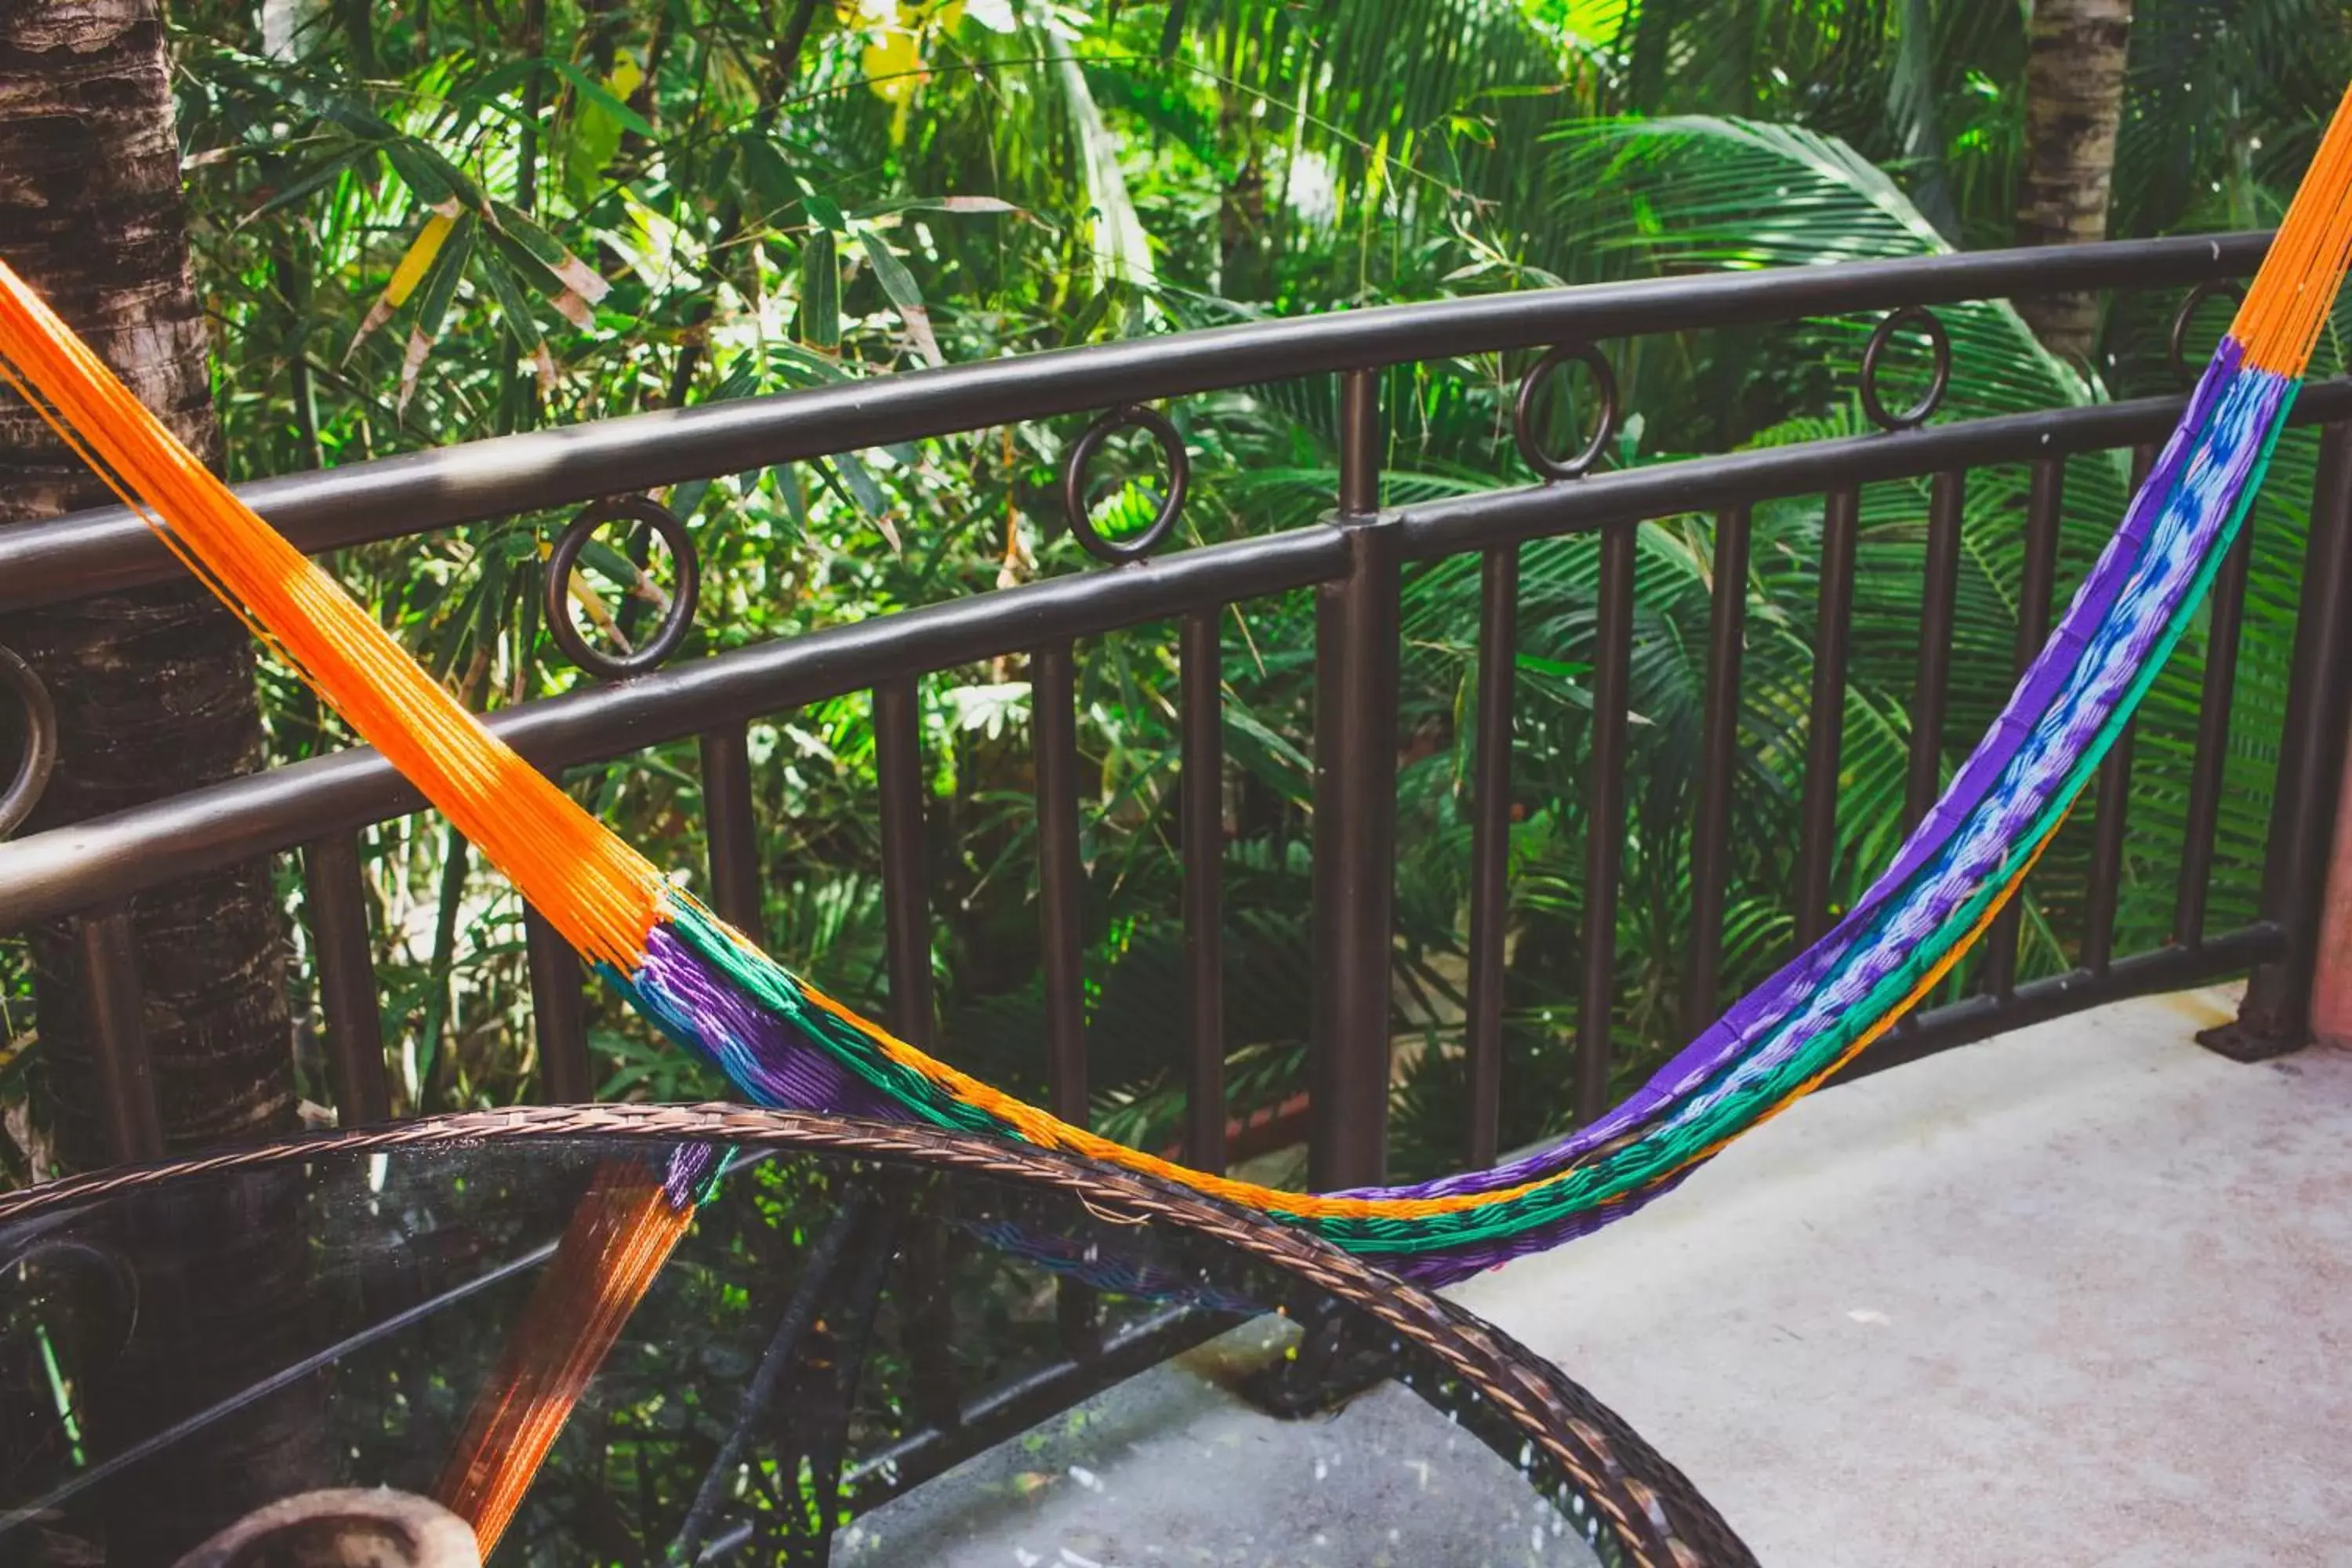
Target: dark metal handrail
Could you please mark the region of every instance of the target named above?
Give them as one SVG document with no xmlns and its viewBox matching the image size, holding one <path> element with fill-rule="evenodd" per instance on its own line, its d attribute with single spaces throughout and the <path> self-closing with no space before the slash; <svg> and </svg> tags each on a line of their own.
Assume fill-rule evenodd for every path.
<svg viewBox="0 0 2352 1568">
<path fill-rule="evenodd" d="M 452 525 L 836 453 L 1061 415 L 1317 374 L 1441 357 L 2053 291 L 2182 287 L 2252 272 L 2269 243 L 2267 234 L 2244 233 L 1685 276 L 1372 308 L 1031 354 L 501 437 L 243 485 L 239 494 L 306 551 L 316 553 Z M 108 509 L 0 531 L 0 613 L 170 578 L 181 568 L 129 511 Z"/>
<path fill-rule="evenodd" d="M 1334 313 L 990 362 L 511 437 L 250 485 L 242 493 L 303 548 L 315 551 L 583 500 L 571 540 L 616 497 L 662 485 L 1053 415 L 1100 410 L 1094 435 L 1128 424 L 1154 431 L 1171 470 L 1162 532 L 1183 489 L 1183 446 L 1142 401 L 1339 371 L 1339 486 L 1328 523 L 1140 560 L 1096 541 L 1118 563 L 757 646 L 503 710 L 488 722 L 550 773 L 694 737 L 700 744 L 715 906 L 754 931 L 761 910 L 745 727 L 752 719 L 864 689 L 874 692 L 891 1026 L 919 1045 L 931 1037 L 918 678 L 1011 653 L 1033 657 L 1050 1103 L 1075 1117 L 1087 1106 L 1071 665 L 1074 640 L 1149 622 L 1183 623 L 1182 769 L 1220 773 L 1216 616 L 1236 602 L 1316 585 L 1314 1180 L 1331 1186 L 1378 1181 L 1383 1158 L 1393 868 L 1399 573 L 1407 561 L 1483 553 L 1479 712 L 1508 721 L 1519 543 L 1579 532 L 1601 535 L 1577 1086 L 1580 1110 L 1596 1114 L 1608 1088 L 1614 907 L 1624 816 L 1635 522 L 1713 510 L 1724 561 L 1745 562 L 1748 509 L 1769 497 L 1826 496 L 1795 909 L 1801 936 L 1828 920 L 1860 489 L 1877 480 L 1933 478 L 1909 808 L 1916 818 L 1937 779 L 1962 494 L 1972 468 L 2029 464 L 2018 666 L 2039 646 L 2053 585 L 2065 458 L 2133 447 L 2143 463 L 2179 415 L 2180 398 L 2147 398 L 1916 427 L 1936 400 L 1895 415 L 1875 397 L 1869 367 L 1898 328 L 1926 326 L 1943 384 L 1950 342 L 1923 305 L 2065 288 L 2194 286 L 2179 315 L 2259 260 L 2266 237 L 2241 235 L 1679 278 Z M 2218 650 L 2205 686 L 2174 942 L 2152 953 L 2113 952 L 2128 750 L 2105 769 L 2082 969 L 2021 985 L 2014 924 L 1994 928 L 1979 994 L 1927 1014 L 1870 1059 L 1878 1066 L 2109 997 L 2263 966 L 2253 1003 L 2265 1041 L 2293 1037 L 2315 931 L 2316 872 L 2352 683 L 2352 381 L 2305 388 L 2294 421 L 2326 425 L 2291 688 L 2262 919 L 2236 931 L 2205 931 L 2205 896 L 2231 700 L 2229 649 Z M 364 1119 L 387 1108 L 354 834 L 424 804 L 375 752 L 356 749 L 0 846 L 0 931 L 82 914 L 111 1128 L 127 1153 L 152 1134 L 123 900 L 142 889 L 265 853 L 302 849 L 338 1109 Z M 1887 309 L 1864 358 L 1875 433 L 1587 475 L 1588 456 L 1531 453 L 1528 415 L 1547 364 L 1577 358 L 1604 388 L 1600 445 L 1619 411 L 1596 340 Z M 1380 502 L 1379 369 L 1408 360 L 1540 346 L 1548 352 L 1518 395 L 1521 453 L 1553 482 L 1384 510 Z M 180 571 L 137 519 L 117 509 L 0 531 L 0 611 L 100 593 Z M 1474 780 L 1469 1148 L 1490 1158 L 1500 1037 L 1500 881 L 1507 855 L 1509 747 L 1481 743 Z M 1206 818 L 1182 843 L 1187 970 L 1198 982 L 1188 1137 L 1196 1163 L 1221 1163 L 1217 835 Z M 1744 600 L 1716 594 L 1693 875 L 1719 877 L 1730 808 Z M 534 1002 L 549 1092 L 583 1098 L 591 1089 L 575 959 L 535 915 L 530 928 Z M 1685 1011 L 1694 1026 L 1714 1010 L 1724 910 L 1715 897 L 1696 905 Z M 2233 642 L 2246 579 L 2242 558 L 2216 582 L 2216 637 Z M 1081 496 L 1087 440 L 1079 441 L 1064 488 Z"/>
<path fill-rule="evenodd" d="M 1344 532 L 1315 527 L 1182 551 L 1136 567 L 1048 579 L 745 647 L 612 685 L 595 686 L 488 714 L 487 724 L 534 764 L 551 772 L 694 736 L 754 715 L 789 710 L 903 678 L 1342 577 L 1351 558 Z M 1404 557 L 1421 559 L 1844 485 L 2119 447 L 2161 439 L 2179 417 L 2184 399 L 2153 398 L 1759 449 L 1597 475 L 1570 485 L 1541 485 L 1449 500 L 1391 512 Z M 425 801 L 373 748 L 355 748 L 187 792 L 163 801 L 0 845 L 0 931 L 425 808 Z M 2296 426 L 2352 418 L 2352 379 L 2307 387 L 2291 415 Z"/>
</svg>

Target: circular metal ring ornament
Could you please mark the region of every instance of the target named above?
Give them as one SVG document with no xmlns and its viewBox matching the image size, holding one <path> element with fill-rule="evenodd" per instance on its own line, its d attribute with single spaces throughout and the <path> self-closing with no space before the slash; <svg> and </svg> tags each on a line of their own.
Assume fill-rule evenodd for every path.
<svg viewBox="0 0 2352 1568">
<path fill-rule="evenodd" d="M 675 653 L 692 626 L 698 601 L 699 561 L 688 528 L 673 511 L 646 497 L 630 496 L 600 500 L 582 510 L 561 534 L 548 562 L 544 607 L 546 624 L 557 645 L 575 666 L 602 679 L 617 680 L 650 672 Z M 676 587 L 654 635 L 635 651 L 621 655 L 605 654 L 591 646 L 572 621 L 568 602 L 569 585 L 581 552 L 602 525 L 624 519 L 649 525 L 668 547 L 675 564 Z"/>
<path fill-rule="evenodd" d="M 58 755 L 58 728 L 55 709 L 47 689 L 28 664 L 5 647 L 0 647 L 0 687 L 15 694 L 26 715 L 26 747 L 12 781 L 0 795 L 0 838 L 5 838 L 28 817 L 40 798 L 55 767 Z"/>
<path fill-rule="evenodd" d="M 2173 371 L 2185 385 L 2195 378 L 2185 359 L 2187 335 L 2198 310 L 2208 300 L 2217 297 L 2227 297 L 2235 305 L 2242 305 L 2244 298 L 2243 287 L 2232 279 L 2209 279 L 2194 287 L 2184 298 L 2174 317 L 2168 338 L 2168 359 Z"/>
<path fill-rule="evenodd" d="M 1867 342 L 1862 361 L 1859 389 L 1864 414 L 1882 429 L 1890 431 L 1915 428 L 1924 424 L 1938 406 L 1949 383 L 1952 356 L 1948 335 L 1937 314 L 1925 306 L 1911 305 L 1894 311 L 1881 321 Z M 1887 412 L 1877 385 L 1880 360 L 1897 331 L 1907 326 L 1918 328 L 1928 338 L 1934 363 L 1930 383 L 1919 399 L 1899 416 Z"/>
<path fill-rule="evenodd" d="M 1618 385 L 1609 361 L 1591 343 L 1559 344 L 1548 351 L 1520 380 L 1513 409 L 1513 426 L 1517 445 L 1528 466 L 1547 479 L 1562 480 L 1579 477 L 1590 470 L 1616 433 L 1621 416 Z M 1571 362 L 1583 364 L 1591 374 L 1602 403 L 1599 425 L 1585 447 L 1570 458 L 1557 458 L 1543 450 L 1534 433 L 1535 416 L 1552 372 Z"/>
<path fill-rule="evenodd" d="M 1189 489 L 1190 467 L 1182 438 L 1171 421 L 1158 412 L 1137 405 L 1123 405 L 1105 412 L 1081 435 L 1065 463 L 1062 495 L 1070 527 L 1086 551 L 1108 563 L 1118 564 L 1144 559 L 1170 536 L 1180 516 Z M 1137 534 L 1119 540 L 1108 539 L 1094 526 L 1086 500 L 1086 471 L 1106 439 L 1123 429 L 1141 429 L 1150 434 L 1160 450 L 1169 476 L 1167 491 L 1151 523 Z"/>
</svg>

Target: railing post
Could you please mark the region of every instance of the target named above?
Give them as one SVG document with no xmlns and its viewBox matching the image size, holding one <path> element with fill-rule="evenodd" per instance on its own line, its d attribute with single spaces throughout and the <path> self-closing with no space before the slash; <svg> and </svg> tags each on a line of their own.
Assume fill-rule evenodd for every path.
<svg viewBox="0 0 2352 1568">
<path fill-rule="evenodd" d="M 303 851 L 306 899 L 316 957 L 320 1005 L 326 1026 L 328 1063 L 339 1124 L 349 1128 L 389 1120 L 391 1106 L 376 979 L 371 956 L 366 893 L 355 835 L 335 835 L 313 842 Z"/>
<path fill-rule="evenodd" d="M 1314 994 L 1309 1047 L 1312 1114 L 1309 1183 L 1320 1191 L 1377 1184 L 1384 1175 L 1389 1079 L 1397 736 L 1400 552 L 1395 526 L 1379 519 L 1381 448 L 1377 371 L 1357 370 L 1342 376 L 1338 525 L 1348 536 L 1352 561 L 1345 577 L 1318 588 L 1316 671 L 1313 890 Z"/>
<path fill-rule="evenodd" d="M 1082 911 L 1084 883 L 1077 804 L 1078 785 L 1074 653 L 1068 643 L 1036 650 L 1031 660 L 1035 802 L 1038 839 L 1042 962 L 1050 1109 L 1055 1116 L 1075 1125 L 1086 1126 L 1089 1109 L 1084 988 Z"/>
<path fill-rule="evenodd" d="M 1625 752 L 1629 709 L 1638 523 L 1625 522 L 1608 527 L 1601 538 L 1592 696 L 1593 708 L 1582 920 L 1582 958 L 1575 1073 L 1575 1110 L 1580 1124 L 1597 1121 L 1609 1109 L 1615 996 L 1615 936 L 1626 823 Z"/>
<path fill-rule="evenodd" d="M 2098 772 L 2094 813 L 2095 837 L 2079 962 L 2082 968 L 2095 977 L 2111 973 L 2115 934 L 2124 870 L 2137 719 L 2126 721 Z M 2158 449 L 2150 443 L 2134 448 L 2130 489 L 2136 495 L 2154 466 Z"/>
<path fill-rule="evenodd" d="M 536 908 L 525 905 L 526 946 L 543 1090 L 550 1104 L 584 1104 L 594 1100 L 596 1086 L 585 1033 L 584 968 L 576 952 Z"/>
<path fill-rule="evenodd" d="M 1219 610 L 1204 608 L 1186 616 L 1181 631 L 1181 836 L 1183 871 L 1182 910 L 1190 1008 L 1186 1159 L 1194 1168 L 1222 1173 L 1226 1164 L 1226 1106 L 1222 921 L 1222 873 L 1223 854 L 1222 691 Z"/>
<path fill-rule="evenodd" d="M 2252 527 L 2249 520 L 2223 558 L 2210 593 L 2208 631 L 2196 750 L 2193 756 L 2185 832 L 2177 880 L 2172 941 L 2190 950 L 2202 947 L 2219 819 L 2225 781 L 2239 642 L 2248 583 Z"/>
<path fill-rule="evenodd" d="M 698 740 L 712 909 L 723 920 L 756 941 L 765 941 L 761 865 L 747 731 L 740 724 L 705 731 Z"/>
<path fill-rule="evenodd" d="M 1702 729 L 1699 799 L 1691 838 L 1692 949 L 1684 1000 L 1683 1036 L 1693 1038 L 1715 1020 L 1718 1003 L 1722 941 L 1730 872 L 1731 805 L 1738 771 L 1741 690 L 1752 517 L 1745 504 L 1727 508 L 1717 514 Z"/>
<path fill-rule="evenodd" d="M 2352 423 L 2336 422 L 2323 430 L 2303 575 L 2304 594 L 2291 668 L 2263 895 L 2263 915 L 2284 935 L 2285 955 L 2252 972 L 2236 1021 L 2200 1034 L 2199 1042 L 2233 1059 L 2254 1061 L 2298 1049 L 2309 1041 L 2316 1016 L 2331 1029 L 2346 1028 L 2346 996 L 2352 989 L 2352 921 L 2343 906 L 2352 896 L 2352 843 L 2338 805 L 2352 702 Z"/>
<path fill-rule="evenodd" d="M 1079 824 L 1075 661 L 1072 645 L 1064 641 L 1034 651 L 1031 660 L 1034 782 L 1038 848 L 1043 986 L 1048 1068 L 1048 1106 L 1055 1116 L 1076 1126 L 1087 1127 L 1089 1113 L 1082 917 L 1085 889 Z M 1097 1295 L 1089 1286 L 1067 1278 L 1056 1282 L 1057 1314 L 1065 1352 L 1081 1362 L 1100 1352 L 1101 1338 Z"/>
<path fill-rule="evenodd" d="M 919 687 L 912 677 L 898 677 L 874 688 L 873 704 L 889 996 L 885 1019 L 896 1036 L 928 1054 L 937 1044 L 931 967 L 930 908 L 926 877 L 925 803 Z M 909 1376 L 915 1406 L 924 1420 L 943 1432 L 961 1427 L 964 1415 L 950 1347 L 956 1338 L 950 1238 L 936 1186 L 925 1183 L 919 1188 L 907 1254 Z"/>
<path fill-rule="evenodd" d="M 873 708 L 879 805 L 888 991 L 887 1023 L 899 1038 L 927 1052 L 935 1046 L 929 909 L 926 879 L 924 805 L 918 689 L 911 679 L 895 679 L 875 689 Z"/>
<path fill-rule="evenodd" d="M 1850 486 L 1828 493 L 1824 504 L 1814 641 L 1814 661 L 1807 732 L 1807 758 L 1802 794 L 1800 853 L 1795 881 L 1795 925 L 1798 948 L 1807 948 L 1832 925 L 1832 900 L 1837 853 L 1839 784 L 1859 519 L 1859 490 Z"/>
<path fill-rule="evenodd" d="M 2340 771 L 2339 785 L 2334 806 L 2332 851 L 2326 869 L 2309 992 L 2308 1034 L 2319 1043 L 2336 1047 L 2352 1046 L 2352 772 Z M 2219 1040 L 2208 1040 L 2215 1048 L 2236 1055 Z M 2250 981 L 2248 1001 L 2252 1002 L 2255 988 Z M 2247 1009 L 2242 1007 L 2241 1026 Z"/>
<path fill-rule="evenodd" d="M 90 913 L 79 923 L 79 935 L 91 1033 L 96 1050 L 103 1133 L 110 1154 L 117 1163 L 161 1159 L 164 1150 L 144 1025 L 144 994 L 137 958 L 135 934 L 126 907 L 117 904 Z"/>
<path fill-rule="evenodd" d="M 1483 561 L 1481 628 L 1479 634 L 1467 991 L 1464 1047 L 1469 1101 L 1468 1163 L 1475 1169 L 1493 1165 L 1499 1153 L 1503 1016 L 1512 761 L 1519 558 L 1517 545 L 1490 546 Z"/>
</svg>

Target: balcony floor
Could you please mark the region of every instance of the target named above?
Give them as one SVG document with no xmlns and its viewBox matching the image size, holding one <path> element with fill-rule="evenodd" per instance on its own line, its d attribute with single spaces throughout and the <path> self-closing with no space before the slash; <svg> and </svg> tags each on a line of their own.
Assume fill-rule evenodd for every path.
<svg viewBox="0 0 2352 1568">
<path fill-rule="evenodd" d="M 1890 1564 L 2282 1565 L 2352 1563 L 2352 1052 L 2315 1048 L 2264 1066 L 2236 1065 L 2194 1046 L 2193 1032 L 2229 1015 L 2235 995 L 2209 991 L 2124 1003 L 1960 1049 L 1819 1095 L 1753 1133 L 1658 1205 L 1608 1232 L 1465 1284 L 1459 1298 L 1582 1381 L 1685 1470 L 1768 1564 L 1878 1568 Z"/>
</svg>

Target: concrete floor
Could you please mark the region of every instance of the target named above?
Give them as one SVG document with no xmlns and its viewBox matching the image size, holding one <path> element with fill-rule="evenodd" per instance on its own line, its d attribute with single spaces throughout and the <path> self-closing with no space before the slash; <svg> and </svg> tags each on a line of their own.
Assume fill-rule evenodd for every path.
<svg viewBox="0 0 2352 1568">
<path fill-rule="evenodd" d="M 1557 1510 L 1529 1489 L 1514 1468 L 1403 1386 L 1388 1383 L 1318 1418 L 1284 1422 L 1265 1415 L 1228 1390 L 1241 1371 L 1264 1364 L 1296 1341 L 1295 1324 L 1275 1318 L 1244 1325 L 1207 1346 L 1148 1371 L 856 1520 L 836 1541 L 832 1560 L 842 1568 L 1592 1568 L 1597 1559 Z"/>
<path fill-rule="evenodd" d="M 2228 1015 L 2233 996 L 2206 992 L 2126 1003 L 1956 1051 L 1816 1096 L 1734 1146 L 1670 1198 L 1614 1229 L 1465 1284 L 1458 1296 L 1589 1386 L 1688 1473 L 1767 1563 L 1821 1568 L 2352 1564 L 2352 1052 L 2315 1049 L 2264 1066 L 2234 1065 L 2193 1045 L 2192 1032 Z"/>
</svg>

